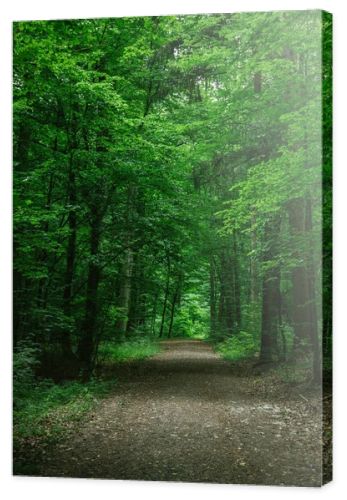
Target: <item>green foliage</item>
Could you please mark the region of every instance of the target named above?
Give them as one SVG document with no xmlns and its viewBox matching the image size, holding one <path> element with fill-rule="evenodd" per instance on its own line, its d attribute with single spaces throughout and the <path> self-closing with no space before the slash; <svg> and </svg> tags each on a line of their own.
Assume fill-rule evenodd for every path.
<svg viewBox="0 0 347 500">
<path fill-rule="evenodd" d="M 317 11 L 278 11 L 260 13 L 15 22 L 13 29 L 13 191 L 14 263 L 13 267 L 14 353 L 14 452 L 18 458 L 25 447 L 33 448 L 61 437 L 118 383 L 93 378 L 96 369 L 132 360 L 141 360 L 159 352 L 159 339 L 187 337 L 211 340 L 222 357 L 232 361 L 258 358 L 265 363 L 275 361 L 283 380 L 296 384 L 321 373 L 321 345 L 323 341 L 323 368 L 331 372 L 332 216 L 332 30 L 331 15 Z M 18 459 L 14 466 L 24 474 L 32 462 Z"/>
<path fill-rule="evenodd" d="M 73 425 L 84 417 L 99 401 L 110 393 L 117 383 L 114 379 L 107 381 L 101 379 L 93 378 L 87 383 L 73 381 L 57 384 L 48 379 L 35 379 L 35 370 L 39 363 L 38 359 L 39 353 L 35 347 L 27 342 L 20 345 L 14 355 L 14 403 L 13 416 L 14 450 L 16 454 L 30 446 L 34 449 L 65 436 Z M 100 347 L 99 354 L 99 363 L 106 365 L 129 360 L 142 359 L 155 354 L 160 351 L 158 345 L 148 339 L 139 339 L 117 344 L 105 341 Z M 26 467 L 30 465 L 19 462 L 16 466 L 22 470 L 28 472 Z"/>
<path fill-rule="evenodd" d="M 252 334 L 247 332 L 241 331 L 237 334 L 217 344 L 215 348 L 217 352 L 221 354 L 223 358 L 232 361 L 236 361 L 250 358 L 254 358 L 256 354 L 259 350 L 259 342 L 256 342 Z"/>
<path fill-rule="evenodd" d="M 197 320 L 192 320 L 189 313 L 186 309 L 181 309 L 175 320 L 175 330 L 173 336 L 193 338 L 200 339 L 204 339 L 208 338 L 209 334 L 209 324 L 206 310 L 202 311 L 201 321 Z"/>
<path fill-rule="evenodd" d="M 186 302 L 182 304 L 175 318 L 174 336 L 201 339 L 208 339 L 210 326 L 209 321 L 209 313 L 205 303 L 201 302 L 201 297 L 196 294 L 190 294 L 185 297 Z"/>
<path fill-rule="evenodd" d="M 82 371 L 86 379 L 92 375 L 95 359 L 110 363 L 130 358 L 141 358 L 157 352 L 150 338 L 183 337 L 227 339 L 220 349 L 238 358 L 258 352 L 277 359 L 290 354 L 295 337 L 310 335 L 300 330 L 310 316 L 318 332 L 322 323 L 325 334 L 324 354 L 331 354 L 331 192 L 331 18 L 317 11 L 259 13 L 21 22 L 14 23 L 13 87 L 14 103 L 14 285 L 15 399 L 35 383 L 35 371 L 39 368 L 49 376 L 51 353 L 64 353 L 65 366 L 56 363 L 60 378 L 76 376 Z M 320 316 L 322 274 L 325 301 L 323 322 Z M 319 353 L 319 334 L 307 346 Z M 324 242 L 324 265 L 322 269 L 322 230 Z M 42 359 L 47 366 L 38 367 L 38 359 Z M 321 95 L 326 99 L 321 114 Z M 322 169 L 324 194 L 322 210 Z M 299 294 L 308 289 L 306 298 Z"/>
<path fill-rule="evenodd" d="M 98 351 L 98 360 L 101 365 L 111 365 L 115 363 L 120 362 L 142 359 L 152 356 L 160 351 L 160 349 L 157 343 L 146 337 L 144 338 L 138 338 L 116 343 L 111 341 L 102 342 Z"/>
<path fill-rule="evenodd" d="M 14 447 L 18 448 L 24 443 L 33 439 L 46 441 L 57 438 L 68 429 L 71 422 L 78 420 L 98 402 L 100 398 L 105 397 L 115 384 L 94 379 L 86 384 L 78 382 L 68 382 L 61 384 L 55 384 L 49 380 L 34 381 L 36 383 L 27 384 L 25 391 L 15 391 L 13 419 L 14 427 Z"/>
<path fill-rule="evenodd" d="M 32 384 L 35 376 L 35 370 L 39 364 L 39 356 L 40 352 L 39 347 L 28 338 L 28 339 L 19 342 L 13 354 L 13 372 L 14 390 L 19 393 L 23 387 L 28 386 Z"/>
</svg>

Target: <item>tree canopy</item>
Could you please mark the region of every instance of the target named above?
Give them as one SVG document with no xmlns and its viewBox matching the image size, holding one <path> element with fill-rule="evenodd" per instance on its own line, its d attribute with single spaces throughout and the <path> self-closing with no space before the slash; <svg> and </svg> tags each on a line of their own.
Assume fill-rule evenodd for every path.
<svg viewBox="0 0 347 500">
<path fill-rule="evenodd" d="M 328 362 L 331 352 L 331 82 L 331 17 L 320 10 L 258 13 L 18 22 L 14 24 L 14 346 L 32 342 L 40 347 L 41 371 L 57 378 L 89 377 L 96 363 L 100 344 L 141 337 L 201 336 L 236 348 L 238 342 L 248 354 L 256 355 L 260 364 L 303 359 L 312 364 L 313 379 L 320 380 L 322 352 Z"/>
</svg>

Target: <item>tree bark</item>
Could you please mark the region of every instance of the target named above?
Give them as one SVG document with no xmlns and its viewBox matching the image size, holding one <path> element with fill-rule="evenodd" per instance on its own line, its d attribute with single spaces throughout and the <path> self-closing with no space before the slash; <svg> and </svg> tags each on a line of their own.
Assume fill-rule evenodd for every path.
<svg viewBox="0 0 347 500">
<path fill-rule="evenodd" d="M 270 363 L 276 361 L 278 354 L 278 332 L 280 308 L 280 269 L 278 263 L 274 263 L 264 271 L 262 286 L 262 312 L 261 335 L 260 357 L 259 360 L 260 363 Z M 264 238 L 266 248 L 263 255 L 263 264 L 267 266 L 278 257 L 277 240 L 280 228 L 280 217 L 275 214 L 274 218 L 266 223 Z"/>
<path fill-rule="evenodd" d="M 321 345 L 319 341 L 317 314 L 315 280 L 315 271 L 311 255 L 307 252 L 307 278 L 308 282 L 307 286 L 308 292 L 309 322 L 309 336 L 311 341 L 312 351 L 312 361 L 313 379 L 315 383 L 321 383 L 322 377 L 322 360 Z M 308 234 L 310 234 L 312 230 L 312 204 L 309 194 L 306 199 L 305 216 L 305 229 Z M 308 252 L 309 252 L 313 245 L 310 237 L 309 239 Z"/>
<path fill-rule="evenodd" d="M 126 333 L 127 329 L 128 322 L 129 316 L 129 312 L 131 289 L 131 282 L 133 266 L 133 252 L 131 248 L 127 248 L 125 252 L 125 256 L 123 261 L 121 275 L 121 284 L 119 296 L 118 305 L 121 310 L 122 317 L 116 322 L 116 327 L 117 337 L 124 337 Z"/>
<path fill-rule="evenodd" d="M 236 316 L 235 299 L 235 291 L 234 287 L 235 281 L 235 271 L 234 260 L 232 255 L 230 249 L 224 249 L 221 256 L 221 276 L 220 274 L 221 282 L 220 307 L 219 312 L 219 322 L 222 328 L 228 335 L 233 335 L 235 332 L 235 320 Z"/>
<path fill-rule="evenodd" d="M 69 233 L 66 257 L 66 264 L 63 295 L 63 311 L 66 318 L 71 319 L 71 309 L 72 287 L 74 271 L 76 252 L 77 226 L 76 203 L 77 199 L 76 192 L 75 173 L 73 169 L 73 163 L 72 152 L 70 155 L 70 160 L 68 184 L 68 202 L 70 208 L 68 218 Z M 61 335 L 61 342 L 62 352 L 66 355 L 71 355 L 72 348 L 71 347 L 71 338 L 69 329 L 65 329 Z"/>
<path fill-rule="evenodd" d="M 234 256 L 233 254 L 234 274 L 233 272 L 234 278 L 234 293 L 235 321 L 237 329 L 240 330 L 241 328 L 241 320 L 242 322 L 241 313 L 241 290 L 239 274 L 239 266 L 238 251 L 238 247 L 236 238 L 236 234 L 234 234 L 233 239 L 233 250 Z"/>
<path fill-rule="evenodd" d="M 168 338 L 171 338 L 173 325 L 175 310 L 176 304 L 177 306 L 177 301 L 179 296 L 181 283 L 181 278 L 179 278 L 177 284 L 173 297 L 171 306 L 170 319 L 169 327 L 168 332 Z"/>
<path fill-rule="evenodd" d="M 225 297 L 226 293 L 225 286 L 225 280 L 223 272 L 223 256 L 221 256 L 221 269 L 219 277 L 220 286 L 220 290 L 218 304 L 218 334 L 222 333 L 223 335 L 225 332 L 226 327 L 225 324 Z"/>
<path fill-rule="evenodd" d="M 168 299 L 170 286 L 170 281 L 171 265 L 170 256 L 168 252 L 167 254 L 167 277 L 165 291 L 163 308 L 161 322 L 159 334 L 160 339 L 163 335 L 164 326 L 166 313 Z"/>
<path fill-rule="evenodd" d="M 119 291 L 118 306 L 120 308 L 122 316 L 116 321 L 116 329 L 117 337 L 123 338 L 126 334 L 129 317 L 130 302 L 131 294 L 132 279 L 134 263 L 134 253 L 131 240 L 131 231 L 132 219 L 134 208 L 134 199 L 137 193 L 137 188 L 133 185 L 129 185 L 127 193 L 127 206 L 126 223 L 129 228 L 126 234 L 126 248 L 121 269 L 121 282 Z"/>
<path fill-rule="evenodd" d="M 153 307 L 152 311 L 151 330 L 152 335 L 155 335 L 155 326 L 157 314 L 158 295 L 158 293 L 155 293 Z"/>
<path fill-rule="evenodd" d="M 217 315 L 216 292 L 216 277 L 215 264 L 213 256 L 210 259 L 210 267 L 209 265 L 210 273 L 210 329 L 212 338 L 216 332 L 217 320 Z"/>
<path fill-rule="evenodd" d="M 100 241 L 100 233 L 102 214 L 95 205 L 92 209 L 91 218 L 90 245 L 90 261 L 88 271 L 88 276 L 85 306 L 85 315 L 82 327 L 82 333 L 78 349 L 78 357 L 82 365 L 83 375 L 83 379 L 88 379 L 92 373 L 93 365 L 93 358 L 95 347 L 98 304 L 97 296 L 100 277 L 100 268 L 97 259 Z"/>
<path fill-rule="evenodd" d="M 289 206 L 289 221 L 291 229 L 291 233 L 293 238 L 292 243 L 292 254 L 297 263 L 292 270 L 292 301 L 291 314 L 294 331 L 294 336 L 293 355 L 302 350 L 307 350 L 309 317 L 308 304 L 308 282 L 306 262 L 306 252 L 304 247 L 305 227 L 305 202 L 303 198 L 292 200 Z"/>
</svg>

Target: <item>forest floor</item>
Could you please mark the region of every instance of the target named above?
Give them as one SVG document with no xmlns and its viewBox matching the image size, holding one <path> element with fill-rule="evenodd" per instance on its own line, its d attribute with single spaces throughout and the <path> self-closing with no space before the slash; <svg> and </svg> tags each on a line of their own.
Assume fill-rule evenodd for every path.
<svg viewBox="0 0 347 500">
<path fill-rule="evenodd" d="M 273 375 L 254 375 L 248 363 L 231 363 L 221 359 L 208 344 L 200 341 L 173 340 L 162 343 L 163 351 L 150 359 L 124 364 L 116 370 L 117 383 L 114 392 L 100 403 L 78 429 L 74 429 L 67 438 L 46 450 L 38 475 L 49 476 L 149 480 L 317 486 L 321 485 L 321 427 L 320 396 L 312 390 L 298 392 L 297 388 L 286 386 L 272 379 Z"/>
</svg>

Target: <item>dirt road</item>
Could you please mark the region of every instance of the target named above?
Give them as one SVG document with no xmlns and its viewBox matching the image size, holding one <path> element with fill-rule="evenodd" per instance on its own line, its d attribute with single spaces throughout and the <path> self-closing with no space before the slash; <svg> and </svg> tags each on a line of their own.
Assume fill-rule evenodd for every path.
<svg viewBox="0 0 347 500">
<path fill-rule="evenodd" d="M 271 379 L 249 374 L 242 367 L 222 360 L 207 344 L 199 341 L 168 341 L 163 344 L 163 352 L 144 362 L 133 363 L 128 369 L 119 372 L 114 394 L 105 400 L 89 417 L 87 421 L 66 440 L 50 450 L 40 473 L 45 476 L 88 477 L 116 479 L 135 479 L 177 481 L 319 486 L 321 482 L 320 412 L 313 399 L 293 392 L 284 393 L 280 387 L 270 387 Z"/>
</svg>

